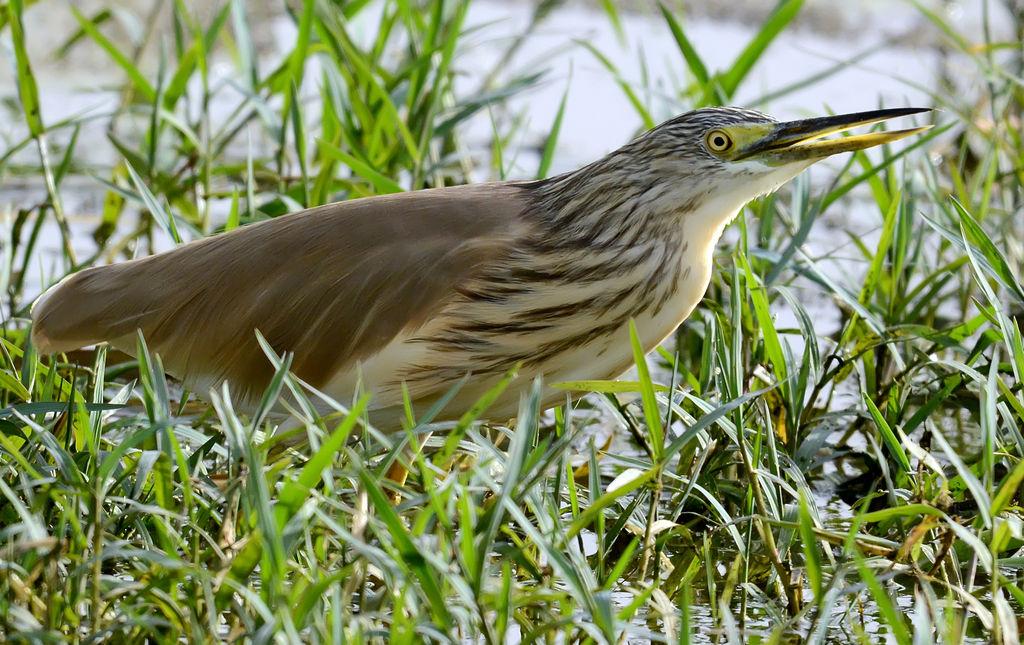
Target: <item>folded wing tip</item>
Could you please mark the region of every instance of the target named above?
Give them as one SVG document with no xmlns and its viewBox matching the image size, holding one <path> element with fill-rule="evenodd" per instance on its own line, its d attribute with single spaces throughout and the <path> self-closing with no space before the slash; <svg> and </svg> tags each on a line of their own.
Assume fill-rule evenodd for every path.
<svg viewBox="0 0 1024 645">
<path fill-rule="evenodd" d="M 39 355 L 51 355 L 75 349 L 89 343 L 81 343 L 72 338 L 64 338 L 62 334 L 53 331 L 60 327 L 58 319 L 61 314 L 59 308 L 61 297 L 54 298 L 58 290 L 66 286 L 69 280 L 74 274 L 53 285 L 37 298 L 30 308 L 32 323 L 30 334 L 31 343 Z"/>
</svg>

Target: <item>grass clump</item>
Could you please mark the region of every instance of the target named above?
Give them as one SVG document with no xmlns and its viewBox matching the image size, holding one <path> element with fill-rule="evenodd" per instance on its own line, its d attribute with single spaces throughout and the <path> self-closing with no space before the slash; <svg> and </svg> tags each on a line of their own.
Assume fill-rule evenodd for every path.
<svg viewBox="0 0 1024 645">
<path fill-rule="evenodd" d="M 367 399 L 328 403 L 336 413 L 320 418 L 282 359 L 262 410 L 286 392 L 310 445 L 295 451 L 270 436 L 272 419 L 239 417 L 223 390 L 202 403 L 168 383 L 142 341 L 137 362 L 100 348 L 62 360 L 39 360 L 27 343 L 27 307 L 43 285 L 72 270 L 337 199 L 510 175 L 532 176 L 512 98 L 542 82 L 541 72 L 509 73 L 516 54 L 561 3 L 539 3 L 526 31 L 500 44 L 496 67 L 472 93 L 458 82 L 477 33 L 468 2 L 300 3 L 282 12 L 291 43 L 271 58 L 260 50 L 261 25 L 243 2 L 221 2 L 200 15 L 181 3 L 163 3 L 137 23 L 112 8 L 89 14 L 70 9 L 71 37 L 53 45 L 57 57 L 86 49 L 106 59 L 118 82 L 114 109 L 49 123 L 41 109 L 48 87 L 33 75 L 28 14 L 51 6 L 0 5 L 0 24 L 13 52 L 18 94 L 6 97 L 19 123 L 0 158 L 0 174 L 38 187 L 38 203 L 8 207 L 0 281 L 5 301 L 0 371 L 0 634 L 10 642 L 424 642 L 623 642 L 786 642 L 1017 642 L 1024 603 L 1020 484 L 1024 478 L 1024 348 L 1018 319 L 1024 303 L 1020 277 L 1021 139 L 1020 42 L 973 41 L 927 7 L 917 9 L 941 34 L 945 53 L 987 80 L 984 85 L 950 88 L 938 81 L 939 127 L 905 148 L 854 154 L 825 188 L 800 177 L 787 192 L 750 205 L 726 244 L 704 306 L 648 364 L 640 359 L 634 381 L 588 383 L 596 395 L 543 416 L 537 391 L 525 398 L 515 427 L 482 426 L 474 413 L 434 440 L 441 448 L 415 458 L 406 488 L 383 483 L 383 474 L 428 427 L 418 424 L 402 437 L 383 436 L 362 421 Z M 654 122 L 653 95 L 680 111 L 701 104 L 732 102 L 771 43 L 784 35 L 802 3 L 783 0 L 722 72 L 709 69 L 673 6 L 653 14 L 676 44 L 689 81 L 670 96 L 627 81 L 605 52 L 584 46 L 621 84 L 641 126 Z M 76 178 L 90 175 L 103 194 L 91 245 L 77 244 L 66 199 Z M 465 140 L 472 117 L 488 113 L 493 133 L 483 162 Z M 543 175 L 556 151 L 565 98 L 536 162 Z M 844 227 L 840 245 L 814 241 L 836 238 L 833 212 L 871 224 Z M 603 2 L 611 26 L 626 38 L 619 9 Z M 57 256 L 43 253 L 50 223 L 56 223 Z M 109 166 L 92 160 L 92 146 L 113 151 Z M 100 142 L 82 143 L 99 122 Z"/>
</svg>

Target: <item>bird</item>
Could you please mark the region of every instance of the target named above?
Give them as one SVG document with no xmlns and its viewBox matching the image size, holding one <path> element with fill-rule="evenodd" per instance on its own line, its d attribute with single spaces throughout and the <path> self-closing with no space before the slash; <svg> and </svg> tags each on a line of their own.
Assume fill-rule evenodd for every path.
<svg viewBox="0 0 1024 645">
<path fill-rule="evenodd" d="M 773 191 L 817 161 L 841 152 L 862 150 L 919 133 L 930 125 L 825 139 L 848 129 L 926 112 L 928 108 L 884 109 L 782 122 L 755 110 L 709 106 L 672 118 L 591 164 L 550 178 L 440 187 L 342 201 L 258 222 L 142 258 L 78 270 L 44 292 L 32 306 L 31 343 L 40 354 L 52 355 L 103 342 L 135 355 L 139 331 L 169 374 L 200 395 L 226 383 L 237 410 L 255 410 L 275 370 L 258 343 L 257 330 L 278 354 L 292 354 L 291 371 L 308 384 L 339 401 L 350 400 L 357 390 L 369 393 L 369 422 L 386 432 L 403 430 L 405 392 L 419 415 L 460 384 L 437 418 L 456 419 L 514 368 L 518 376 L 486 410 L 488 420 L 514 419 L 521 396 L 539 376 L 543 381 L 541 404 L 546 409 L 566 402 L 566 392 L 552 383 L 616 378 L 633 366 L 630 321 L 645 352 L 652 351 L 692 313 L 710 285 L 714 249 L 725 228 L 749 201 Z"/>
</svg>

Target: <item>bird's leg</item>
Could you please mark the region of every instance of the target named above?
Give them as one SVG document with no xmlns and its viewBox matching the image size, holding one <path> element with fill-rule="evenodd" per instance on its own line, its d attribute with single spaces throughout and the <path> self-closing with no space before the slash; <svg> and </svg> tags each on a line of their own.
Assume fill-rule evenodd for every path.
<svg viewBox="0 0 1024 645">
<path fill-rule="evenodd" d="M 386 472 L 385 477 L 400 488 L 404 486 L 409 474 L 409 469 L 405 467 L 402 459 L 396 459 Z M 418 441 L 405 447 L 402 452 L 405 459 L 411 466 L 423 449 L 432 434 L 428 432 L 421 436 Z M 401 500 L 401 493 L 397 490 L 389 492 L 389 496 L 393 504 L 397 505 Z"/>
</svg>

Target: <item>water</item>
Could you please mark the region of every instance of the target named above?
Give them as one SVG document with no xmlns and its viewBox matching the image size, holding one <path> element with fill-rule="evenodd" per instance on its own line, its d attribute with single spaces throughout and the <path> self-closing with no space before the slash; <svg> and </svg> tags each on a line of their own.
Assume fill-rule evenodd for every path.
<svg viewBox="0 0 1024 645">
<path fill-rule="evenodd" d="M 550 21 L 531 40 L 531 46 L 517 55 L 508 67 L 511 71 L 548 69 L 545 86 L 512 102 L 513 110 L 521 106 L 529 115 L 526 140 L 542 141 L 547 135 L 567 86 L 568 95 L 555 171 L 573 169 L 621 145 L 641 130 L 641 121 L 611 74 L 582 45 L 565 43 L 585 41 L 614 61 L 622 78 L 638 92 L 658 122 L 691 108 L 691 102 L 678 98 L 686 77 L 682 56 L 662 17 L 654 13 L 624 13 L 622 22 L 627 44 L 620 43 L 607 17 L 586 5 L 572 5 L 555 13 Z M 924 79 L 933 77 L 938 61 L 935 53 L 923 48 L 901 47 L 880 49 L 855 65 L 838 71 L 825 80 L 764 105 L 759 102 L 763 96 L 878 46 L 890 34 L 907 34 L 919 29 L 921 18 L 911 10 L 900 10 L 882 22 L 883 11 L 878 11 L 874 28 L 842 29 L 832 36 L 816 33 L 810 24 L 785 34 L 763 54 L 732 103 L 762 109 L 781 119 L 870 109 L 880 105 L 930 104 L 925 88 L 909 88 L 900 78 Z M 728 69 L 740 49 L 754 37 L 757 26 L 728 19 L 694 18 L 685 22 L 686 33 L 710 71 Z M 512 35 L 524 27 L 529 16 L 523 3 L 480 2 L 473 5 L 470 22 L 490 23 Z M 484 48 L 473 54 L 483 68 L 489 68 L 499 51 Z M 475 133 L 483 141 L 489 140 L 489 123 L 482 117 Z M 534 168 L 527 166 L 520 169 L 528 175 Z M 474 88 L 471 72 L 466 85 Z M 847 12 L 852 21 L 856 12 Z"/>
</svg>

